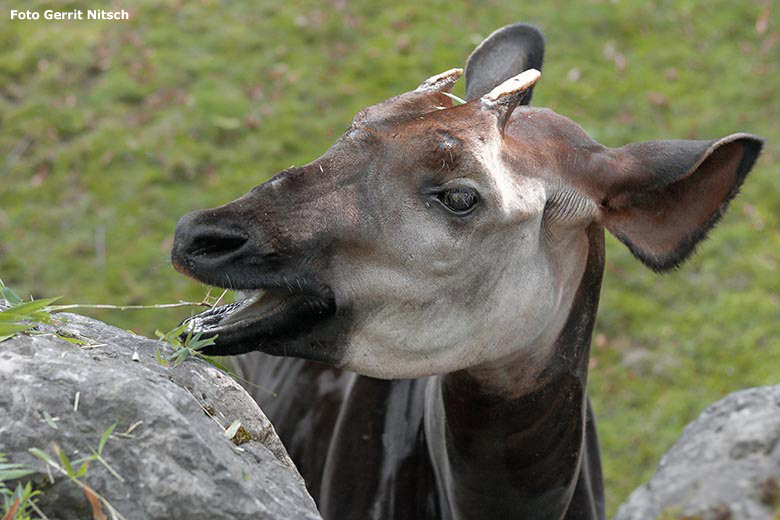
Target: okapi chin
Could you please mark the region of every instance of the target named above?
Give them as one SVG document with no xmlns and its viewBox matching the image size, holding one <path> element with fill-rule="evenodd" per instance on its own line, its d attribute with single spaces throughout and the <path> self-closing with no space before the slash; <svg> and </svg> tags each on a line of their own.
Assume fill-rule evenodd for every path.
<svg viewBox="0 0 780 520">
<path fill-rule="evenodd" d="M 465 67 L 467 102 L 455 105 L 450 89 L 464 71 L 456 68 L 430 78 L 416 89 L 359 111 L 348 131 L 322 156 L 304 167 L 286 170 L 228 205 L 189 213 L 177 225 L 172 257 L 177 270 L 210 285 L 243 291 L 245 298 L 189 318 L 187 331 L 218 336 L 206 354 L 236 355 L 241 376 L 276 390 L 276 398 L 249 387 L 274 424 L 326 519 L 464 518 L 603 519 L 603 489 L 595 425 L 586 390 L 589 349 L 604 267 L 604 227 L 615 235 L 649 268 L 662 272 L 681 265 L 723 213 L 761 152 L 762 140 L 746 133 L 705 141 L 650 141 L 610 149 L 592 140 L 576 123 L 552 111 L 528 106 L 542 67 L 544 40 L 537 28 L 517 23 L 498 30 L 476 48 Z"/>
</svg>

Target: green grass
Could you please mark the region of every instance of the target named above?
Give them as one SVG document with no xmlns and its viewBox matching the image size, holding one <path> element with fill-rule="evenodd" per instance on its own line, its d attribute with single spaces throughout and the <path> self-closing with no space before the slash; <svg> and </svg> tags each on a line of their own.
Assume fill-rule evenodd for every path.
<svg viewBox="0 0 780 520">
<path fill-rule="evenodd" d="M 430 75 L 462 64 L 474 45 L 499 25 L 524 19 L 540 25 L 548 39 L 547 65 L 533 101 L 577 120 L 596 139 L 611 146 L 652 138 L 711 138 L 746 130 L 768 138 L 767 148 L 731 210 L 693 260 L 677 272 L 661 277 L 646 271 L 615 239 L 608 240 L 608 260 L 590 383 L 600 429 L 610 511 L 653 472 L 660 456 L 707 404 L 738 388 L 777 382 L 780 357 L 780 182 L 776 165 L 780 156 L 780 7 L 770 1 L 733 2 L 729 0 L 538 2 L 324 2 L 163 2 L 134 1 L 130 22 L 11 22 L 5 13 L 0 19 L 0 277 L 24 296 L 66 295 L 61 303 L 141 304 L 201 299 L 204 290 L 170 269 L 168 255 L 176 220 L 189 210 L 227 203 L 286 166 L 303 164 L 319 156 L 348 125 L 357 109 L 414 87 Z M 188 310 L 94 311 L 95 317 L 147 334 L 173 327 Z M 11 2 L 9 8 L 94 8 L 80 2 Z"/>
</svg>

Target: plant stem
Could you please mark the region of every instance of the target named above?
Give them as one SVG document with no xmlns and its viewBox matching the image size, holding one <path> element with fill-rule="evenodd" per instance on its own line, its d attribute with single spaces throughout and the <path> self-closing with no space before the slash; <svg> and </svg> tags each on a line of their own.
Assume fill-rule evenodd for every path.
<svg viewBox="0 0 780 520">
<path fill-rule="evenodd" d="M 144 305 L 121 305 L 99 304 L 79 304 L 57 305 L 48 307 L 49 312 L 58 312 L 63 310 L 76 309 L 83 309 L 87 308 L 94 309 L 134 310 L 143 309 L 152 309 L 201 306 L 212 307 L 212 304 L 203 301 L 201 302 L 183 302 L 166 304 Z"/>
</svg>

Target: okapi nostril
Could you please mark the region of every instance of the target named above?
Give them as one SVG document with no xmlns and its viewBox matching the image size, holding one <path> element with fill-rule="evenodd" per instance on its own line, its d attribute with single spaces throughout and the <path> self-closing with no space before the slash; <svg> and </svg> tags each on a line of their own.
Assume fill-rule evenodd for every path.
<svg viewBox="0 0 780 520">
<path fill-rule="evenodd" d="M 193 240 L 189 248 L 191 256 L 216 256 L 231 253 L 238 250 L 247 242 L 246 238 L 238 236 L 224 236 L 213 235 L 198 237 Z"/>
</svg>

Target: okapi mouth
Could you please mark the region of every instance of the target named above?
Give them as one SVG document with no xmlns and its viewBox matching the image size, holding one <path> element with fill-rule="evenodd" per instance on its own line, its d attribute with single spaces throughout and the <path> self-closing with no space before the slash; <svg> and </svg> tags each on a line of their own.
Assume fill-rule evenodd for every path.
<svg viewBox="0 0 780 520">
<path fill-rule="evenodd" d="M 243 292 L 244 299 L 212 308 L 183 320 L 187 326 L 182 336 L 201 334 L 202 338 L 215 337 L 215 344 L 203 348 L 201 352 L 207 355 L 235 355 L 257 350 L 273 354 L 284 354 L 285 345 L 313 331 L 317 325 L 334 315 L 336 311 L 335 300 L 330 290 L 323 291 L 326 295 L 303 291 L 297 288 L 273 286 Z"/>
</svg>

